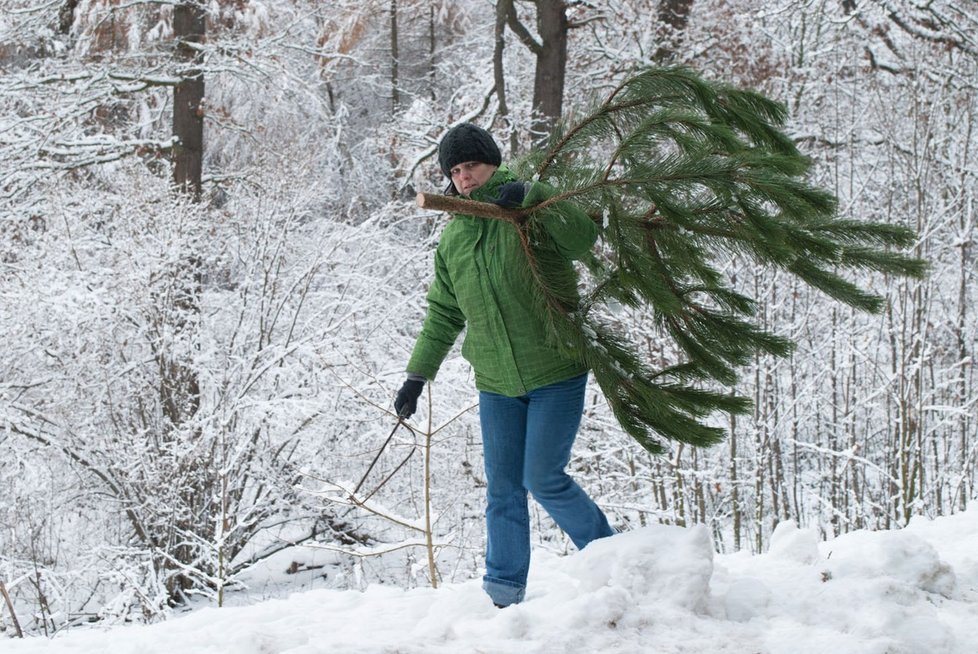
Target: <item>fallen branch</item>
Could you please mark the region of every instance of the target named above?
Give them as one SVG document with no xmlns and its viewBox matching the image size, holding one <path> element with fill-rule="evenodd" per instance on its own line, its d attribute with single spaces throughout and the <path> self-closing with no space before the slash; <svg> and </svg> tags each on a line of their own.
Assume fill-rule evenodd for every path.
<svg viewBox="0 0 978 654">
<path fill-rule="evenodd" d="M 24 638 L 24 636 L 15 613 L 12 601 L 8 593 L 4 582 L 0 579 L 0 595 L 1 593 L 10 612 L 12 621 L 16 631 L 17 636 L 20 638 Z"/>
</svg>

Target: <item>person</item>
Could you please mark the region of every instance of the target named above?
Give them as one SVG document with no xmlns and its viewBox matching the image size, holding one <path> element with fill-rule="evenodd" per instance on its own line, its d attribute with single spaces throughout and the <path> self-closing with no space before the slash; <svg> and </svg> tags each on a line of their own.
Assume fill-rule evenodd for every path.
<svg viewBox="0 0 978 654">
<path fill-rule="evenodd" d="M 516 226 L 510 222 L 456 214 L 444 229 L 435 254 L 435 275 L 428 292 L 426 317 L 407 365 L 407 377 L 393 403 L 400 418 L 412 416 L 425 383 L 432 380 L 460 332 L 466 328 L 461 354 L 473 367 L 478 395 L 487 488 L 485 574 L 482 586 L 497 606 L 504 607 L 524 600 L 530 557 L 530 524 L 527 501 L 529 492 L 579 548 L 614 533 L 604 513 L 565 471 L 583 412 L 588 371 L 580 362 L 562 355 L 547 343 L 546 322 L 526 276 L 527 258 Z M 451 181 L 448 192 L 510 208 L 534 206 L 554 193 L 546 184 L 520 182 L 502 161 L 498 146 L 487 131 L 469 122 L 452 127 L 439 142 L 438 154 L 440 168 Z M 545 220 L 533 246 L 555 275 L 576 290 L 576 274 L 571 261 L 585 255 L 597 240 L 597 226 L 584 212 L 570 203 L 560 202 L 558 220 Z"/>
</svg>

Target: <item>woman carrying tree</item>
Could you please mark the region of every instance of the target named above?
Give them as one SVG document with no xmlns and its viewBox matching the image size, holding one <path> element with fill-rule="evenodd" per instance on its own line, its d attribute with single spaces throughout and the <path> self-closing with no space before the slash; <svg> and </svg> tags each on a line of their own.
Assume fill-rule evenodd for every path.
<svg viewBox="0 0 978 654">
<path fill-rule="evenodd" d="M 546 315 L 531 275 L 544 273 L 569 313 L 575 308 L 578 278 L 571 262 L 584 256 L 597 240 L 596 224 L 572 203 L 562 202 L 558 206 L 560 219 L 546 221 L 543 229 L 534 231 L 529 245 L 526 233 L 507 221 L 458 214 L 445 228 L 435 254 L 435 275 L 427 296 L 427 315 L 407 367 L 408 377 L 395 398 L 395 411 L 405 419 L 414 413 L 425 382 L 433 379 L 460 332 L 467 327 L 461 353 L 473 367 L 480 396 L 480 414 L 487 485 L 487 544 L 484 588 L 497 607 L 523 601 L 530 559 L 530 527 L 526 493 L 530 492 L 579 548 L 614 533 L 602 511 L 565 471 L 582 415 L 588 372 L 583 364 L 560 354 L 550 341 Z M 521 183 L 502 162 L 499 149 L 489 132 L 468 122 L 450 129 L 439 144 L 439 165 L 451 182 L 447 192 L 508 208 L 531 207 L 547 199 L 554 191 L 542 183 Z M 527 261 L 527 246 L 532 247 L 534 262 Z"/>
</svg>

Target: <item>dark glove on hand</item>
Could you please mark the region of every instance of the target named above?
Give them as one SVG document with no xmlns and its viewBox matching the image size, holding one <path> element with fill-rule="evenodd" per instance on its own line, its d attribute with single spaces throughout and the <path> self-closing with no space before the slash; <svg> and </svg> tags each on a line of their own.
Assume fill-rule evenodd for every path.
<svg viewBox="0 0 978 654">
<path fill-rule="evenodd" d="M 424 387 L 425 381 L 422 379 L 409 379 L 406 380 L 397 394 L 394 403 L 394 408 L 399 418 L 409 418 L 416 411 L 418 399 Z"/>
<path fill-rule="evenodd" d="M 496 197 L 489 201 L 505 209 L 515 209 L 521 207 L 526 194 L 526 184 L 523 182 L 507 182 L 498 188 Z"/>
</svg>

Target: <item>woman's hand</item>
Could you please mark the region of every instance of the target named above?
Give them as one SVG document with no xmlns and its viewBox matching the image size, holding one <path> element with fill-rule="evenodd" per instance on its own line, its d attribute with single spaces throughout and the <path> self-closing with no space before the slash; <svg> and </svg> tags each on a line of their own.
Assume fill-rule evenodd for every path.
<svg viewBox="0 0 978 654">
<path fill-rule="evenodd" d="M 416 411 L 418 399 L 424 387 L 425 379 L 408 378 L 397 393 L 394 403 L 395 411 L 399 418 L 409 418 Z"/>
<path fill-rule="evenodd" d="M 498 188 L 496 197 L 489 200 L 492 203 L 507 209 L 515 209 L 521 207 L 526 194 L 527 184 L 523 182 L 507 182 Z"/>
</svg>

